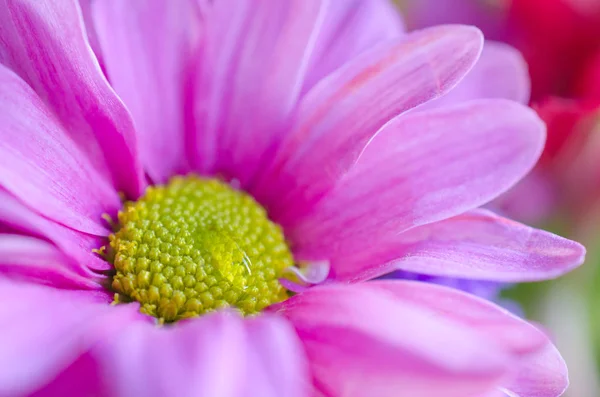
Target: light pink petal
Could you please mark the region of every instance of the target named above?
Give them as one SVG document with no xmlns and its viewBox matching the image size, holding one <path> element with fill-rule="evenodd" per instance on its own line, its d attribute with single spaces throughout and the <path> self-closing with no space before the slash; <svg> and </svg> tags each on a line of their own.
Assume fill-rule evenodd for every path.
<svg viewBox="0 0 600 397">
<path fill-rule="evenodd" d="M 340 0 L 328 2 L 322 29 L 318 37 L 311 64 L 304 83 L 303 92 L 307 92 L 311 88 L 320 80 L 363 52 L 369 50 L 385 41 L 397 38 L 404 34 L 404 26 L 399 14 L 390 0 Z"/>
<path fill-rule="evenodd" d="M 226 0 L 213 2 L 206 15 L 205 47 L 197 90 L 199 96 L 196 101 L 197 119 L 197 134 L 192 156 L 196 166 L 202 172 L 213 171 L 241 181 L 243 185 L 250 179 L 279 136 L 286 121 L 296 105 L 314 46 L 323 21 L 326 2 L 298 0 L 277 1 Z"/>
<path fill-rule="evenodd" d="M 475 396 L 478 397 L 512 397 L 507 394 L 507 393 L 500 389 L 498 389 L 485 394 L 486 395 L 479 396 Z"/>
<path fill-rule="evenodd" d="M 413 227 L 445 219 L 482 205 L 508 189 L 533 167 L 543 147 L 545 135 L 544 125 L 532 110 L 516 103 L 503 100 L 482 100 L 426 112 L 414 112 L 394 119 L 371 141 L 352 169 L 332 192 L 307 216 L 288 229 L 289 237 L 294 244 L 298 260 L 329 260 L 334 270 L 343 265 L 337 258 L 373 248 Z M 371 262 L 372 267 L 382 262 Z"/>
<path fill-rule="evenodd" d="M 370 288 L 385 291 L 392 294 L 397 299 L 424 309 L 433 311 L 436 315 L 447 318 L 483 333 L 491 340 L 500 345 L 508 352 L 513 355 L 525 358 L 538 354 L 545 349 L 549 341 L 547 336 L 535 326 L 516 316 L 505 309 L 487 300 L 453 288 L 416 281 L 400 280 L 375 280 L 365 284 Z"/>
<path fill-rule="evenodd" d="M 545 231 L 533 228 L 499 216 L 490 211 L 478 209 L 452 218 L 412 229 L 398 236 L 394 258 L 385 259 L 379 256 L 383 263 L 392 261 L 386 265 L 421 273 L 462 278 L 470 278 L 509 282 L 521 282 L 547 280 L 561 276 L 582 264 L 585 258 L 585 248 L 580 244 Z M 387 249 L 392 247 L 386 242 Z"/>
<path fill-rule="evenodd" d="M 376 48 L 361 55 L 320 82 L 303 98 L 290 133 L 255 190 L 259 198 L 267 203 L 275 219 L 285 223 L 285 217 L 308 209 L 325 194 L 353 164 L 367 143 L 385 123 L 394 117 L 448 91 L 467 73 L 479 56 L 483 41 L 481 34 L 476 28 L 456 25 L 436 27 L 411 34 Z"/>
<path fill-rule="evenodd" d="M 89 269 L 102 271 L 109 269 L 113 266 L 91 251 L 97 249 L 106 243 L 106 236 L 98 237 L 79 232 L 63 226 L 36 213 L 25 206 L 8 193 L 0 189 L 0 225 L 7 225 L 13 230 L 45 239 L 55 244 L 63 253 L 74 261 L 79 269 L 77 273 L 90 276 L 94 274 Z"/>
<path fill-rule="evenodd" d="M 476 64 L 460 83 L 446 95 L 425 105 L 421 110 L 426 109 L 445 106 L 477 99 L 490 99 L 497 98 L 513 100 L 525 104 L 529 103 L 530 91 L 530 81 L 527 63 L 519 51 L 508 45 L 500 42 L 486 41 L 480 58 Z"/>
<path fill-rule="evenodd" d="M 518 367 L 516 379 L 503 389 L 509 397 L 558 397 L 562 395 L 569 385 L 568 372 L 566 364 L 557 349 L 549 341 L 543 350 L 525 359 Z"/>
<path fill-rule="evenodd" d="M 132 197 L 136 197 L 144 187 L 144 177 L 136 157 L 136 139 L 131 117 L 104 77 L 88 43 L 82 22 L 82 15 L 76 0 L 53 1 L 45 0 L 0 0 L 0 62 L 13 70 L 30 85 L 52 111 L 56 113 L 68 133 L 94 162 L 99 170 L 110 173 L 117 188 Z"/>
<path fill-rule="evenodd" d="M 318 286 L 291 298 L 275 308 L 280 314 L 289 318 L 296 328 L 308 355 L 316 385 L 324 395 L 363 396 L 371 395 L 380 397 L 397 396 L 399 391 L 410 397 L 462 397 L 482 394 L 491 390 L 500 383 L 513 363 L 504 348 L 470 326 L 454 320 L 449 316 L 442 316 L 431 310 L 397 298 L 385 289 L 364 284 Z M 464 300 L 472 299 L 465 293 Z"/>
<path fill-rule="evenodd" d="M 30 87 L 10 70 L 0 64 L 0 186 L 11 193 L 32 209 L 45 216 L 74 229 L 93 234 L 106 235 L 106 228 L 101 225 L 101 215 L 105 213 L 114 214 L 120 206 L 119 197 L 110 184 L 95 170 L 86 157 L 65 133 L 59 122 Z"/>
<path fill-rule="evenodd" d="M 15 234 L 6 234 L 0 233 L 0 272 L 4 277 L 29 280 L 37 283 L 50 285 L 61 288 L 90 289 L 102 289 L 103 287 L 89 276 L 82 275 L 78 266 L 55 246 L 48 242 L 34 237 Z"/>
<path fill-rule="evenodd" d="M 559 397 L 568 385 L 567 367 L 559 352 L 553 345 L 544 331 L 491 302 L 471 295 L 455 289 L 413 281 L 386 280 L 369 282 L 367 286 L 387 290 L 398 299 L 433 311 L 438 315 L 443 316 L 483 332 L 494 341 L 501 344 L 506 350 L 519 357 L 512 379 L 504 382 L 503 389 L 512 397 Z"/>
<path fill-rule="evenodd" d="M 191 71 L 199 67 L 194 61 L 197 56 L 197 42 L 201 21 L 195 0 L 165 0 L 149 2 L 145 0 L 109 1 L 95 1 L 92 6 L 96 32 L 102 51 L 105 68 L 112 86 L 126 104 L 134 120 L 139 138 L 140 157 L 146 171 L 154 182 L 165 182 L 173 173 L 186 171 L 184 132 L 184 111 L 186 91 L 191 82 Z"/>
<path fill-rule="evenodd" d="M 88 42 L 93 51 L 96 58 L 99 64 L 104 72 L 104 63 L 100 46 L 98 38 L 94 24 L 92 12 L 92 4 L 98 2 L 95 0 L 78 0 L 81 11 L 84 26 L 87 36 Z"/>
<path fill-rule="evenodd" d="M 267 316 L 251 319 L 243 319 L 232 313 L 210 315 L 164 328 L 150 328 L 145 324 L 133 324 L 121 330 L 119 337 L 106 342 L 98 348 L 99 353 L 104 352 L 103 359 L 106 379 L 112 379 L 110 396 L 135 396 L 160 397 L 168 395 L 187 396 L 252 397 L 306 396 L 309 378 L 301 346 L 293 330 L 283 319 Z"/>
<path fill-rule="evenodd" d="M 75 361 L 102 337 L 118 338 L 119 329 L 139 316 L 137 305 L 109 306 L 105 297 L 87 292 L 60 290 L 26 284 L 2 281 L 0 285 L 0 360 L 0 396 L 15 396 L 26 395 L 42 387 Z"/>
<path fill-rule="evenodd" d="M 572 270 L 583 263 L 585 256 L 585 248 L 578 243 L 538 229 L 533 228 L 499 216 L 489 211 L 478 209 L 448 219 L 417 227 L 400 234 L 390 233 L 371 245 L 364 248 L 356 243 L 353 251 L 340 251 L 335 257 L 333 274 L 336 279 L 358 281 L 372 278 L 400 269 L 412 272 L 439 276 L 509 282 L 521 282 L 545 280 L 555 278 Z"/>
</svg>

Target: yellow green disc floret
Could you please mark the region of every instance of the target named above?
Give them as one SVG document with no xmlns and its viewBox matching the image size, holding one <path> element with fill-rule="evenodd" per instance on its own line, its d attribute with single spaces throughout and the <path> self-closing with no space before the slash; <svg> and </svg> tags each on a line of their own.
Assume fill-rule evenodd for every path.
<svg viewBox="0 0 600 397">
<path fill-rule="evenodd" d="M 278 280 L 286 268 L 293 265 L 293 259 L 280 227 L 268 219 L 266 211 L 250 196 L 221 181 L 192 175 L 184 177 L 173 177 L 167 185 L 149 187 L 143 196 L 135 202 L 126 202 L 118 216 L 119 230 L 109 236 L 110 247 L 108 255 L 116 270 L 111 286 L 121 299 L 130 299 L 140 302 L 142 312 L 168 322 L 199 315 L 213 310 L 230 306 L 238 308 L 243 314 L 253 314 L 272 304 L 287 299 L 287 292 Z"/>
</svg>

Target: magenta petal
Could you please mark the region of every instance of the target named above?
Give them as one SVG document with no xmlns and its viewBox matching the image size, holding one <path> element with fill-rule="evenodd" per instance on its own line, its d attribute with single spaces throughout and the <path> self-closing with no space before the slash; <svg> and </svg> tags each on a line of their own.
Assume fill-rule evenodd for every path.
<svg viewBox="0 0 600 397">
<path fill-rule="evenodd" d="M 45 216 L 74 229 L 93 234 L 106 235 L 106 228 L 100 224 L 102 213 L 115 213 L 120 206 L 119 197 L 110 184 L 95 170 L 86 157 L 65 133 L 59 121 L 49 112 L 44 104 L 28 85 L 11 71 L 0 64 L 0 186 L 8 191 L 31 208 Z"/>
<path fill-rule="evenodd" d="M 545 129 L 543 124 L 532 110 L 516 103 L 503 100 L 483 100 L 425 112 L 415 112 L 399 117 L 388 123 L 363 152 L 357 163 L 336 188 L 307 216 L 288 229 L 290 239 L 294 242 L 299 260 L 329 260 L 335 272 L 342 256 L 370 250 L 412 227 L 433 222 L 457 215 L 487 202 L 509 188 L 531 169 L 539 156 L 544 143 Z M 371 266 L 380 264 L 374 256 Z"/>
<path fill-rule="evenodd" d="M 199 78 L 196 106 L 198 120 L 196 141 L 192 158 L 200 171 L 215 171 L 240 180 L 243 185 L 250 180 L 274 142 L 280 139 L 281 130 L 296 105 L 318 33 L 322 25 L 326 2 L 301 0 L 269 1 L 235 0 L 214 2 L 208 9 L 206 20 L 205 46 Z"/>
<path fill-rule="evenodd" d="M 55 397 L 78 396 L 101 397 L 112 397 L 106 393 L 106 388 L 104 384 L 106 380 L 102 379 L 98 364 L 89 353 L 84 353 L 66 368 L 61 371 L 60 374 L 42 388 L 31 394 L 26 397 Z M 118 337 L 118 335 L 110 335 L 113 337 Z"/>
<path fill-rule="evenodd" d="M 78 273 L 84 275 L 91 275 L 89 269 L 100 270 L 108 270 L 113 266 L 92 252 L 93 249 L 97 249 L 106 243 L 104 239 L 107 234 L 101 237 L 93 236 L 73 230 L 41 216 L 26 207 L 13 197 L 0 189 L 0 225 L 6 225 L 13 229 L 23 233 L 43 238 L 55 244 L 63 253 L 74 261 L 79 269 Z"/>
<path fill-rule="evenodd" d="M 261 316 L 255 319 L 243 319 L 232 313 L 219 313 L 180 323 L 168 328 L 149 327 L 145 324 L 133 324 L 121 330 L 119 337 L 107 341 L 98 347 L 106 370 L 105 377 L 111 379 L 112 391 L 110 395 L 115 397 L 135 396 L 160 397 L 169 395 L 178 396 L 222 396 L 241 397 L 245 396 L 278 397 L 282 396 L 299 397 L 308 395 L 309 378 L 301 346 L 293 330 L 283 319 L 267 316 Z"/>
<path fill-rule="evenodd" d="M 99 170 L 110 173 L 118 189 L 133 197 L 137 196 L 144 187 L 144 177 L 136 157 L 136 139 L 131 117 L 104 77 L 88 43 L 82 23 L 81 11 L 75 0 L 54 1 L 42 0 L 0 0 L 0 62 L 13 70 L 30 85 L 51 110 L 58 116 L 66 131 L 93 161 Z"/>
<path fill-rule="evenodd" d="M 104 63 L 111 85 L 126 104 L 134 120 L 139 138 L 140 157 L 146 171 L 154 182 L 165 182 L 172 174 L 185 170 L 184 131 L 184 102 L 187 87 L 191 82 L 191 71 L 198 67 L 193 61 L 197 45 L 200 21 L 196 2 L 192 0 L 136 1 L 106 1 L 93 2 L 94 25 L 102 51 Z"/>
<path fill-rule="evenodd" d="M 26 395 L 50 382 L 53 378 L 75 361 L 102 337 L 116 338 L 121 327 L 138 315 L 136 305 L 127 305 L 112 307 L 89 293 L 53 289 L 25 284 L 2 281 L 0 285 L 0 360 L 0 396 L 15 396 Z"/>
<path fill-rule="evenodd" d="M 417 227 L 384 242 L 369 254 L 356 259 L 355 263 L 372 264 L 359 271 L 360 265 L 354 268 L 355 276 L 372 271 L 383 274 L 392 270 L 401 269 L 431 275 L 510 282 L 540 281 L 555 278 L 572 270 L 583 263 L 585 256 L 585 249 L 581 244 L 544 231 L 527 226 L 499 216 L 489 211 L 479 209 L 445 220 Z M 340 276 L 351 273 L 353 265 L 349 265 L 342 270 Z"/>
<path fill-rule="evenodd" d="M 257 188 L 257 195 L 269 204 L 273 217 L 285 224 L 285 218 L 306 210 L 325 194 L 354 163 L 367 143 L 385 123 L 394 117 L 450 90 L 467 73 L 479 56 L 483 40 L 481 34 L 476 28 L 456 25 L 437 27 L 410 34 L 401 39 L 376 47 L 353 60 L 320 82 L 303 98 L 290 133 L 279 150 L 271 166 Z"/>
<path fill-rule="evenodd" d="M 498 385 L 510 369 L 512 362 L 504 349 L 469 325 L 454 320 L 451 315 L 440 315 L 434 311 L 395 297 L 393 293 L 368 283 L 363 284 L 318 286 L 293 297 L 279 305 L 276 309 L 291 320 L 304 344 L 317 387 L 326 395 L 361 396 L 398 396 L 398 390 L 408 396 L 451 396 L 462 397 L 483 394 Z M 462 300 L 473 299 L 465 293 Z M 423 283 L 424 288 L 432 287 Z"/>
<path fill-rule="evenodd" d="M 421 110 L 445 106 L 477 99 L 491 99 L 496 98 L 513 100 L 525 104 L 529 103 L 530 91 L 530 81 L 527 63 L 519 51 L 509 45 L 498 42 L 486 41 L 480 59 L 460 83 L 446 95 L 425 105 Z"/>
<path fill-rule="evenodd" d="M 57 247 L 46 241 L 34 237 L 15 234 L 6 234 L 0 233 L 0 274 L 5 277 L 30 280 L 42 284 L 46 284 L 61 288 L 92 289 L 100 290 L 104 288 L 89 276 L 81 275 L 78 266 L 62 253 Z"/>
<path fill-rule="evenodd" d="M 328 2 L 324 20 L 321 31 L 317 39 L 312 61 L 303 86 L 303 92 L 306 92 L 322 79 L 363 52 L 370 49 L 383 42 L 397 38 L 404 34 L 404 27 L 399 14 L 392 3 L 388 0 L 346 0 Z"/>
<path fill-rule="evenodd" d="M 555 278 L 572 270 L 583 263 L 585 256 L 585 248 L 578 243 L 541 230 L 530 227 L 499 216 L 489 211 L 478 209 L 441 221 L 417 227 L 397 235 L 388 234 L 364 251 L 358 248 L 350 252 L 340 252 L 335 261 L 334 274 L 335 279 L 358 281 L 376 277 L 399 269 L 428 275 L 507 282 L 520 282 L 545 280 Z"/>
</svg>

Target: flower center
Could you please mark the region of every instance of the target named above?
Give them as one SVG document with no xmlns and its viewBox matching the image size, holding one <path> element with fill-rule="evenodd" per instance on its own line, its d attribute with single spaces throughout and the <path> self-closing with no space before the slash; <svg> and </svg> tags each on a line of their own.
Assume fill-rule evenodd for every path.
<svg viewBox="0 0 600 397">
<path fill-rule="evenodd" d="M 246 315 L 258 312 L 269 305 L 287 299 L 287 291 L 278 281 L 285 269 L 293 264 L 293 259 L 280 227 L 268 219 L 265 209 L 248 195 L 220 181 L 193 176 L 173 177 L 167 185 L 149 187 L 143 196 L 137 202 L 127 202 L 118 216 L 119 230 L 109 236 L 110 248 L 108 256 L 116 270 L 111 284 L 118 297 L 139 301 L 143 312 L 168 322 L 199 315 L 216 309 L 233 306 Z"/>
</svg>

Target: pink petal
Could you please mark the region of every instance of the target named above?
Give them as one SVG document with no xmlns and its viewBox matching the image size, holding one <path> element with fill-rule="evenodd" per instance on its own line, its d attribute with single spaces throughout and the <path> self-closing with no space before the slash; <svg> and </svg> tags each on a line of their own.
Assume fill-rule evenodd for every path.
<svg viewBox="0 0 600 397">
<path fill-rule="evenodd" d="M 445 106 L 477 99 L 490 99 L 497 98 L 513 100 L 525 104 L 529 103 L 530 91 L 530 81 L 527 64 L 520 52 L 507 44 L 487 40 L 484 45 L 480 59 L 460 83 L 446 95 L 425 105 L 421 110 L 426 109 Z"/>
<path fill-rule="evenodd" d="M 455 396 L 460 397 L 482 394 L 493 389 L 506 375 L 511 363 L 504 349 L 469 325 L 462 324 L 448 316 L 437 315 L 434 311 L 397 298 L 386 289 L 364 283 L 352 285 L 331 285 L 315 287 L 280 304 L 276 309 L 291 320 L 303 342 L 309 358 L 316 385 L 324 395 L 363 396 L 397 396 L 399 391 L 408 396 L 421 397 Z M 473 299 L 464 293 L 464 300 Z M 423 284 L 426 289 L 431 285 Z"/>
<path fill-rule="evenodd" d="M 2 281 L 0 285 L 0 369 L 0 395 L 5 396 L 27 395 L 48 383 L 64 369 L 74 362 L 102 337 L 118 338 L 119 329 L 135 317 L 139 316 L 137 305 L 109 306 L 105 301 L 105 297 L 97 297 L 87 292 L 59 290 L 25 284 Z"/>
<path fill-rule="evenodd" d="M 76 264 L 74 263 L 52 244 L 34 237 L 15 234 L 0 234 L 0 273 L 4 277 L 29 280 L 41 284 L 46 284 L 61 288 L 90 289 L 102 289 L 103 287 L 89 276 L 81 275 Z"/>
<path fill-rule="evenodd" d="M 96 31 L 94 24 L 92 12 L 92 4 L 97 2 L 94 0 L 78 0 L 81 11 L 83 22 L 87 36 L 88 42 L 100 66 L 103 71 L 105 70 L 101 50 Z"/>
<path fill-rule="evenodd" d="M 155 183 L 164 182 L 173 174 L 185 170 L 184 129 L 184 110 L 186 90 L 191 82 L 191 71 L 197 67 L 194 57 L 198 55 L 196 49 L 200 23 L 196 2 L 192 0 L 170 1 L 131 1 L 109 0 L 93 2 L 93 15 L 98 39 L 101 46 L 105 67 L 112 86 L 126 104 L 134 120 L 139 137 L 140 157 L 147 172 Z"/>
<path fill-rule="evenodd" d="M 415 112 L 399 117 L 388 123 L 363 152 L 357 163 L 336 188 L 307 216 L 288 229 L 289 237 L 294 244 L 298 260 L 329 260 L 334 271 L 344 272 L 338 259 L 347 254 L 370 250 L 413 227 L 449 218 L 486 203 L 510 187 L 528 172 L 535 163 L 543 147 L 545 132 L 543 124 L 532 110 L 516 103 L 503 100 L 483 100 L 425 112 Z M 375 256 L 369 266 L 380 265 Z"/>
<path fill-rule="evenodd" d="M 243 185 L 250 179 L 273 144 L 298 100 L 316 38 L 323 22 L 325 2 L 300 0 L 268 1 L 237 0 L 213 2 L 206 16 L 206 33 L 200 80 L 198 84 L 197 114 L 198 120 L 196 141 L 192 158 L 201 172 L 215 171 L 240 180 Z"/>
<path fill-rule="evenodd" d="M 533 228 L 499 216 L 489 211 L 479 209 L 442 221 L 415 228 L 404 233 L 399 237 L 397 244 L 403 246 L 389 265 L 399 268 L 405 268 L 418 273 L 509 282 L 541 281 L 558 277 L 572 270 L 583 263 L 585 256 L 585 248 L 580 244 L 545 231 Z"/>
<path fill-rule="evenodd" d="M 206 316 L 169 327 L 153 328 L 141 323 L 122 329 L 118 337 L 106 342 L 98 350 L 104 353 L 105 379 L 111 379 L 112 390 L 110 396 L 134 396 L 160 397 L 168 395 L 187 396 L 275 397 L 284 396 L 297 397 L 306 396 L 309 379 L 305 361 L 299 341 L 291 328 L 284 320 L 268 316 L 261 316 L 255 319 L 243 319 L 232 313 L 220 313 Z"/>
<path fill-rule="evenodd" d="M 362 251 L 360 246 L 355 246 L 355 250 L 340 252 L 335 261 L 334 274 L 335 279 L 357 281 L 376 277 L 400 269 L 412 272 L 440 276 L 508 282 L 521 282 L 547 280 L 558 277 L 572 270 L 583 263 L 585 256 L 585 248 L 578 243 L 507 219 L 485 210 L 473 210 L 461 215 L 411 229 L 397 235 L 391 233 Z"/>
<path fill-rule="evenodd" d="M 110 173 L 118 189 L 135 198 L 144 187 L 144 178 L 136 157 L 136 138 L 131 118 L 126 109 L 107 83 L 89 46 L 82 24 L 81 10 L 75 0 L 54 1 L 42 0 L 0 0 L 0 29 L 0 62 L 12 69 L 29 84 L 52 111 L 56 113 L 68 133 L 94 162 L 99 170 Z"/>
<path fill-rule="evenodd" d="M 317 40 L 309 71 L 304 82 L 303 92 L 306 92 L 322 79 L 361 53 L 389 40 L 397 38 L 404 34 L 404 27 L 399 14 L 390 1 L 386 0 L 346 0 L 328 2 L 322 29 Z"/>
<path fill-rule="evenodd" d="M 559 352 L 553 345 L 544 331 L 514 315 L 502 308 L 484 299 L 474 297 L 469 294 L 450 288 L 411 281 L 387 280 L 369 282 L 367 286 L 387 290 L 398 299 L 433 311 L 438 315 L 443 316 L 483 332 L 494 341 L 501 344 L 508 351 L 520 357 L 513 378 L 502 387 L 511 397 L 559 397 L 568 385 L 567 367 Z"/>
<path fill-rule="evenodd" d="M 93 249 L 97 249 L 107 242 L 104 238 L 88 235 L 63 226 L 38 214 L 26 207 L 9 194 L 0 189 L 0 225 L 7 225 L 12 229 L 48 240 L 55 244 L 64 254 L 72 259 L 77 265 L 79 274 L 91 276 L 90 269 L 99 270 L 108 270 L 113 266 L 92 252 Z"/>
<path fill-rule="evenodd" d="M 48 110 L 44 104 L 31 88 L 13 72 L 0 65 L 0 186 L 7 190 L 28 206 L 44 216 L 77 230 L 93 234 L 106 235 L 106 228 L 101 225 L 101 214 L 106 213 L 114 214 L 120 206 L 119 197 L 110 184 L 95 170 L 86 157 L 65 133 L 59 121 Z"/>
<path fill-rule="evenodd" d="M 503 389 L 509 397 L 558 397 L 562 395 L 567 388 L 569 384 L 567 367 L 558 350 L 552 344 L 548 342 L 543 350 L 527 358 L 518 366 L 516 379 Z"/>
<path fill-rule="evenodd" d="M 293 397 L 300 397 L 308 395 L 312 388 L 308 362 L 303 346 L 291 324 L 285 319 L 261 314 L 261 317 L 251 320 L 248 329 L 247 343 L 251 345 L 247 359 L 247 385 L 242 395 L 248 397 L 253 397 L 257 395 L 279 397 L 283 395 Z"/>
<path fill-rule="evenodd" d="M 402 302 L 409 303 L 423 309 L 433 311 L 435 315 L 447 318 L 483 333 L 491 340 L 500 345 L 509 353 L 527 360 L 532 355 L 536 355 L 545 349 L 549 341 L 547 336 L 535 326 L 523 320 L 497 305 L 489 301 L 452 288 L 417 281 L 395 280 L 375 280 L 365 284 L 370 288 L 386 291 Z"/>
<path fill-rule="evenodd" d="M 411 34 L 365 53 L 324 79 L 305 96 L 299 106 L 298 114 L 289 134 L 257 189 L 257 195 L 269 205 L 273 216 L 285 224 L 285 218 L 306 210 L 325 194 L 353 164 L 367 143 L 383 125 L 395 116 L 443 94 L 455 86 L 477 60 L 482 46 L 482 35 L 476 28 L 456 25 L 436 27 Z"/>
<path fill-rule="evenodd" d="M 511 397 L 503 391 L 501 390 L 495 390 L 491 392 L 481 396 L 475 396 L 478 397 Z"/>
</svg>

